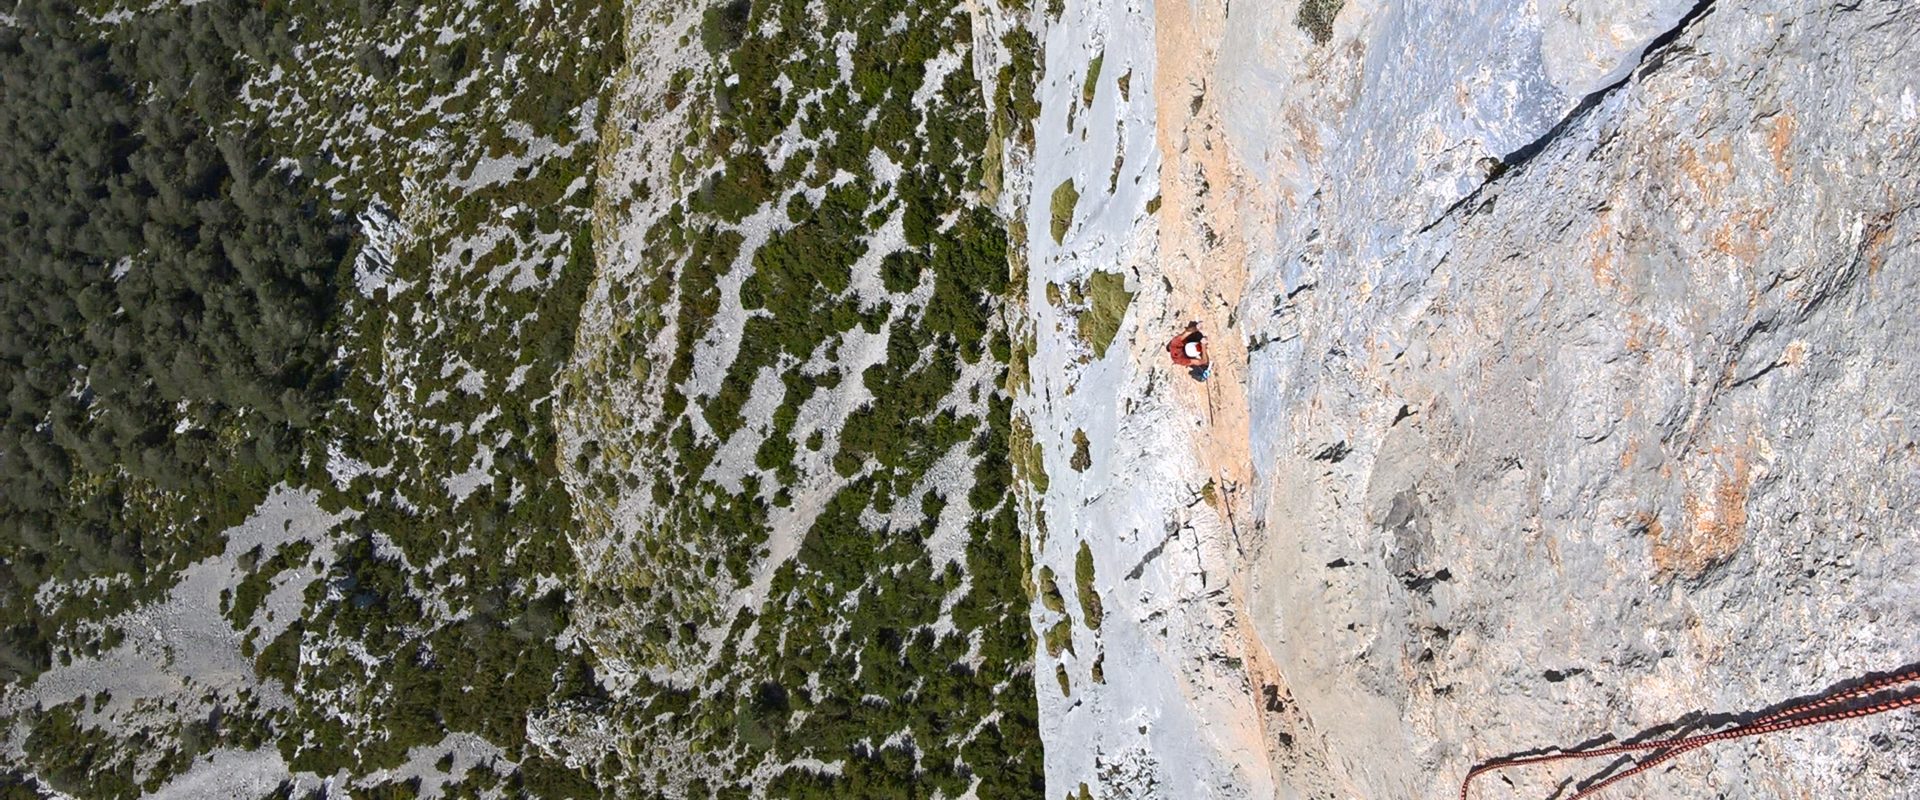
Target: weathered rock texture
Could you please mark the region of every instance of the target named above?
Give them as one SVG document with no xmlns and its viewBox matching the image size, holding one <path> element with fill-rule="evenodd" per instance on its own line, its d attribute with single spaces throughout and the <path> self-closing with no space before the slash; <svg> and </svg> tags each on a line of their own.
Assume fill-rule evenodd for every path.
<svg viewBox="0 0 1920 800">
<path fill-rule="evenodd" d="M 1335 785 L 1297 785 L 1301 795 L 1431 796 L 1446 792 L 1471 762 L 1526 749 L 1639 732 L 1694 712 L 1750 712 L 1850 677 L 1920 661 L 1920 580 L 1913 547 L 1920 521 L 1920 455 L 1908 405 L 1920 395 L 1919 275 L 1915 79 L 1920 70 L 1920 7 L 1890 2 L 1810 9 L 1798 3 L 1719 3 L 1701 7 L 1624 82 L 1512 152 L 1505 171 L 1444 212 L 1384 219 L 1337 173 L 1400 160 L 1352 141 L 1381 119 L 1337 118 L 1316 208 L 1283 224 L 1282 240 L 1312 229 L 1276 254 L 1273 291 L 1242 302 L 1253 343 L 1250 397 L 1264 539 L 1252 573 L 1255 622 L 1306 721 L 1276 756 L 1283 781 L 1293 758 L 1317 763 Z M 1903 714 L 1690 755 L 1630 792 L 1691 796 L 1893 796 L 1915 792 L 1917 719 Z M 1517 796 L 1544 796 L 1575 771 L 1543 767 L 1514 774 Z"/>
<path fill-rule="evenodd" d="M 1245 385 L 1250 491 L 1199 507 L 1246 516 L 1200 520 L 1140 486 L 1126 500 L 1154 535 L 1086 530 L 1108 587 L 1107 629 L 1154 641 L 1148 666 L 1106 632 L 1106 687 L 1042 707 L 1049 721 L 1052 795 L 1088 781 L 1097 797 L 1141 795 L 1140 770 L 1193 778 L 1220 796 L 1449 797 L 1470 765 L 1517 751 L 1634 735 L 1693 714 L 1750 713 L 1867 673 L 1920 663 L 1920 432 L 1906 405 L 1920 396 L 1920 6 L 1888 0 L 1835 4 L 1726 0 L 1686 3 L 1351 2 L 1322 46 L 1294 27 L 1294 3 L 1181 3 L 1180 19 L 1213 36 L 1196 79 L 1153 98 L 1191 111 L 1188 136 L 1162 151 L 1161 191 L 1186 214 L 1138 219 L 1165 250 L 1200 224 L 1234 238 L 1211 269 L 1246 287 L 1214 334 L 1246 345 L 1246 367 L 1216 378 Z M 1110 519 L 1114 476 L 1201 484 L 1224 473 L 1213 419 L 1235 416 L 1187 395 L 1153 359 L 1173 320 L 1207 312 L 1161 278 L 1188 275 L 1183 261 L 1120 249 L 1121 236 L 1080 235 L 1051 257 L 1060 276 L 1093 253 L 1117 252 L 1139 286 L 1127 362 L 1080 386 L 1065 420 L 1035 407 L 1035 432 L 1092 430 L 1094 477 L 1055 482 L 1046 502 L 1087 521 Z M 1621 796 L 1920 797 L 1920 715 L 1903 712 L 1697 751 L 1625 788 Z M 1168 767 L 1150 740 L 1125 770 L 1111 756 L 1132 729 L 1089 721 L 1177 717 L 1161 679 L 1211 698 L 1181 755 L 1204 763 Z M 1167 595 L 1129 591 L 1124 567 L 1143 562 L 1149 579 L 1175 555 L 1202 572 L 1186 599 L 1232 601 L 1216 615 L 1128 607 Z M 1549 797 L 1593 772 L 1557 766 L 1519 770 L 1480 786 L 1478 797 Z M 1127 445 L 1164 436 L 1130 432 L 1147 416 L 1195 426 L 1193 455 Z M 1269 769 L 1255 767 L 1232 745 L 1253 728 L 1263 736 Z M 1164 526 L 1199 539 L 1140 562 Z M 1219 124 L 1234 178 L 1221 185 L 1208 129 Z M 1060 572 L 1068 546 L 1048 541 L 1035 558 Z M 1089 771 L 1070 766 L 1077 747 L 1094 751 Z M 1117 681 L 1115 662 L 1146 670 Z M 1050 360 L 1043 308 L 1039 360 Z"/>
</svg>

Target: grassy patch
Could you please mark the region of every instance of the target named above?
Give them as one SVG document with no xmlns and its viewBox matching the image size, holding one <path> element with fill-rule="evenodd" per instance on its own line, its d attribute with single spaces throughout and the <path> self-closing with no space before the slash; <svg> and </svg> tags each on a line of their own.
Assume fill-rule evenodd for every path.
<svg viewBox="0 0 1920 800">
<path fill-rule="evenodd" d="M 1318 44 L 1326 44 L 1331 38 L 1335 19 L 1344 4 L 1344 0 L 1302 0 L 1294 21 L 1296 26 L 1307 33 Z"/>
<path fill-rule="evenodd" d="M 1090 105 L 1095 97 L 1104 59 L 1104 52 L 1094 57 L 1089 64 L 1083 83 L 1082 98 L 1083 104 Z"/>
<path fill-rule="evenodd" d="M 1057 657 L 1062 652 L 1072 652 L 1072 625 L 1070 619 L 1063 618 L 1050 627 L 1045 634 L 1045 646 L 1050 657 Z"/>
<path fill-rule="evenodd" d="M 1125 277 L 1116 273 L 1096 271 L 1089 278 L 1086 295 L 1091 307 L 1078 319 L 1078 330 L 1080 337 L 1088 342 L 1098 357 L 1103 357 L 1115 336 L 1133 297 L 1124 287 Z"/>
<path fill-rule="evenodd" d="M 1069 178 L 1057 186 L 1051 196 L 1051 232 L 1056 244 L 1062 243 L 1066 233 L 1071 226 L 1080 194 Z"/>
<path fill-rule="evenodd" d="M 1094 587 L 1094 566 L 1090 546 L 1083 540 L 1076 556 L 1076 587 L 1083 616 L 1086 623 L 1090 630 L 1099 630 L 1102 621 L 1103 611 L 1100 597 Z"/>
<path fill-rule="evenodd" d="M 1069 467 L 1078 472 L 1084 472 L 1091 466 L 1090 449 L 1090 442 L 1083 429 L 1076 429 L 1072 439 L 1074 446 L 1074 451 L 1070 458 Z"/>
<path fill-rule="evenodd" d="M 1056 576 L 1050 566 L 1042 566 L 1040 572 L 1040 598 L 1044 606 L 1050 611 L 1057 613 L 1065 613 L 1065 606 L 1063 597 L 1057 585 Z"/>
<path fill-rule="evenodd" d="M 1026 390 L 1031 383 L 1030 360 L 1036 349 L 1037 344 L 1034 336 L 1028 335 L 1014 342 L 1011 347 L 1007 364 L 1007 373 L 1003 382 L 1004 389 L 1011 394 L 1017 394 Z"/>
<path fill-rule="evenodd" d="M 1014 418 L 1008 440 L 1015 479 L 1026 482 L 1037 494 L 1045 494 L 1049 485 L 1049 480 L 1044 463 L 1044 450 L 1041 444 L 1034 440 L 1031 428 L 1023 418 Z"/>
</svg>

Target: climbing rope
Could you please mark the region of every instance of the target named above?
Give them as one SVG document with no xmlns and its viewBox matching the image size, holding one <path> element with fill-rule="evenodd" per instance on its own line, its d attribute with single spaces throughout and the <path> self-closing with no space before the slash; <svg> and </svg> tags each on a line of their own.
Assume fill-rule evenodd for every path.
<svg viewBox="0 0 1920 800">
<path fill-rule="evenodd" d="M 1580 760 L 1652 750 L 1661 750 L 1626 771 L 1579 791 L 1567 800 L 1583 800 L 1618 782 L 1651 769 L 1673 758 L 1711 743 L 1772 733 L 1779 731 L 1868 716 L 1920 704 L 1920 692 L 1886 698 L 1865 705 L 1828 711 L 1824 710 L 1912 683 L 1920 683 L 1920 665 L 1898 673 L 1880 678 L 1766 715 L 1721 732 L 1653 741 L 1494 760 L 1469 771 L 1461 786 L 1459 800 L 1467 800 L 1472 781 L 1480 775 L 1507 768 L 1564 760 Z"/>
</svg>

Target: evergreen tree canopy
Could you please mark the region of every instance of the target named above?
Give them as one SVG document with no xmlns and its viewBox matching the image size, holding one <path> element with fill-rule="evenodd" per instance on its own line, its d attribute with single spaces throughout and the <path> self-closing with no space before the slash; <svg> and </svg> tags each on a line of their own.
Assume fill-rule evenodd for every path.
<svg viewBox="0 0 1920 800">
<path fill-rule="evenodd" d="M 313 188 L 297 172 L 268 162 L 258 135 L 235 122 L 242 54 L 267 47 L 261 12 L 245 3 L 214 2 L 128 21 L 110 40 L 65 0 L 23 0 L 0 35 L 0 345 L 0 551 L 8 567 L 4 617 L 22 642 L 33 638 L 19 628 L 33 587 L 49 576 L 79 577 L 141 570 L 150 560 L 137 525 L 120 524 L 129 492 L 150 488 L 174 492 L 204 490 L 236 473 L 254 474 L 260 487 L 296 464 L 300 432 L 314 422 L 329 383 L 331 351 L 327 325 L 338 277 L 348 260 L 349 227 L 319 206 Z M 0 678 L 26 671 L 37 658 L 30 647 L 0 651 Z"/>
</svg>

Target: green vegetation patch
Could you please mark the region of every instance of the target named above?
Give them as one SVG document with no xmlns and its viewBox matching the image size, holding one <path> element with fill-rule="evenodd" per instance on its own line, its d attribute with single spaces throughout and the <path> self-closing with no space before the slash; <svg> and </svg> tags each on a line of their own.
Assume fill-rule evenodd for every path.
<svg viewBox="0 0 1920 800">
<path fill-rule="evenodd" d="M 1076 429 L 1072 439 L 1074 450 L 1070 458 L 1069 467 L 1078 472 L 1084 472 L 1091 467 L 1090 441 L 1083 429 Z"/>
<path fill-rule="evenodd" d="M 1090 61 L 1083 81 L 1082 94 L 1082 103 L 1090 106 L 1096 94 L 1104 59 L 1104 50 Z"/>
<path fill-rule="evenodd" d="M 1078 319 L 1078 334 L 1093 348 L 1096 358 L 1103 358 L 1116 335 L 1133 297 L 1125 288 L 1125 277 L 1116 273 L 1096 271 L 1089 276 L 1086 295 L 1090 307 Z"/>
<path fill-rule="evenodd" d="M 1062 243 L 1065 235 L 1071 226 L 1080 194 L 1071 179 L 1067 179 L 1057 186 L 1051 197 L 1051 234 L 1057 245 Z"/>
<path fill-rule="evenodd" d="M 693 178 L 640 238 L 642 275 L 608 280 L 606 317 L 635 325 L 591 344 L 566 403 L 598 450 L 572 462 L 583 507 L 600 508 L 641 499 L 641 526 L 595 525 L 611 550 L 634 554 L 586 577 L 581 590 L 601 612 L 588 634 L 599 651 L 676 678 L 639 684 L 616 704 L 617 739 L 603 754 L 616 796 L 836 798 L 863 796 L 1031 796 L 1043 785 L 1033 662 L 1041 638 L 1029 623 L 1031 574 L 1010 490 L 1032 446 L 1016 429 L 1002 371 L 1015 352 L 999 308 L 1009 289 L 1010 232 L 981 197 L 991 173 L 975 165 L 991 130 L 1016 138 L 1037 108 L 1031 89 L 1037 45 L 1024 30 L 1007 34 L 1015 53 L 991 104 L 971 68 L 935 72 L 933 62 L 954 56 L 971 65 L 972 23 L 961 6 L 907 0 L 758 0 L 714 6 L 697 34 L 711 58 L 678 82 L 689 131 L 675 154 Z M 598 398 L 608 386 L 634 386 L 627 367 L 673 324 L 679 331 L 656 410 L 632 422 Z M 766 602 L 735 610 L 727 602 L 765 566 L 773 534 L 799 537 L 797 555 L 771 569 Z M 718 375 L 696 375 L 694 353 L 717 326 L 740 324 L 739 349 Z M 801 410 L 819 391 L 862 390 L 868 401 L 823 429 Z M 927 540 L 961 506 L 967 546 L 957 562 L 935 561 Z M 967 485 L 928 485 L 929 470 L 956 453 L 977 463 Z M 810 758 L 843 765 L 833 774 L 789 769 L 768 780 L 764 766 Z M 898 218 L 904 247 L 869 253 L 874 232 Z M 745 322 L 726 320 L 719 286 L 737 280 Z M 884 347 L 878 364 L 848 372 L 853 347 Z M 771 234 L 744 236 L 744 219 L 777 218 Z M 903 167 L 896 180 L 875 174 L 876 155 Z M 837 67 L 845 39 L 854 40 L 848 76 Z M 878 262 L 876 293 L 856 270 Z M 790 129 L 810 143 L 788 154 Z M 910 747 L 877 746 L 899 734 Z"/>
<path fill-rule="evenodd" d="M 0 213 L 9 231 L 0 241 L 0 444 L 0 561 L 9 565 L 0 584 L 0 682 L 26 680 L 52 665 L 62 647 L 87 647 L 74 623 L 156 598 L 185 564 L 220 552 L 219 531 L 242 520 L 272 484 L 304 475 L 303 441 L 322 415 L 335 387 L 333 321 L 352 246 L 351 221 L 327 207 L 307 164 L 281 166 L 257 129 L 226 125 L 240 114 L 235 91 L 246 73 L 240 40 L 263 15 L 222 3 L 133 17 L 122 30 L 94 27 L 65 2 L 27 0 L 0 29 Z M 39 585 L 56 580 L 99 587 L 43 609 L 33 598 Z M 268 36 L 256 48 L 284 48 L 284 38 Z"/>
<path fill-rule="evenodd" d="M 1031 141 L 1038 42 L 1024 29 L 1006 34 L 1012 59 L 990 104 L 971 69 L 930 70 L 948 52 L 970 64 L 971 20 L 948 3 L 774 0 L 720 2 L 688 28 L 714 60 L 669 76 L 667 105 L 693 115 L 673 163 L 685 186 L 604 187 L 596 171 L 612 76 L 626 64 L 624 6 L 601 0 L 545 0 L 521 7 L 394 0 L 312 4 L 211 0 L 112 15 L 51 0 L 25 0 L 0 31 L 0 168 L 20 179 L 0 202 L 21 229 L 4 250 L 6 419 L 0 445 L 0 682 L 15 682 L 118 642 L 91 622 L 164 594 L 181 567 L 221 551 L 220 534 L 279 482 L 318 492 L 327 511 L 352 513 L 320 550 L 305 542 L 247 556 L 221 610 L 242 630 L 291 571 L 319 570 L 291 624 L 270 638 L 247 633 L 242 651 L 291 704 L 263 710 L 244 693 L 217 692 L 218 731 L 189 713 L 150 728 L 106 733 L 67 707 L 29 719 L 28 765 L 76 795 L 128 798 L 153 789 L 212 747 L 275 748 L 294 770 L 365 776 L 457 731 L 502 748 L 499 770 L 477 769 L 446 790 L 451 797 L 654 797 L 1032 796 L 1043 788 L 1025 552 L 1009 489 L 1019 468 L 1044 489 L 1038 444 L 1018 436 L 994 366 L 1014 355 L 997 307 L 1008 288 L 1009 232 L 976 198 L 987 177 L 965 154 L 986 152 L 988 130 Z M 858 481 L 832 485 L 795 558 L 772 575 L 771 602 L 733 614 L 713 597 L 752 578 L 774 509 L 795 504 L 800 440 Z M 562 442 L 555 408 L 604 413 L 597 382 L 612 374 L 665 378 L 659 425 L 624 436 Z M 567 540 L 626 496 L 651 497 L 663 510 L 658 527 L 608 545 L 644 567 L 583 577 Z M 596 233 L 632 195 L 673 191 L 668 211 L 638 243 L 647 274 L 613 283 L 598 270 Z M 735 279 L 753 315 L 716 391 L 692 393 L 694 345 L 722 316 L 720 285 Z M 526 736 L 583 720 L 619 725 L 626 740 L 569 768 Z M 858 381 L 872 400 L 834 437 L 799 427 L 803 403 L 843 381 Z M 850 275 L 873 231 L 899 214 L 908 246 L 883 266 L 881 301 L 856 296 Z M 582 307 L 601 290 L 616 312 L 605 359 L 574 372 Z M 801 374 L 798 365 L 884 331 L 887 359 L 874 369 Z M 608 653 L 632 665 L 690 667 L 693 673 L 608 696 L 596 675 Z M 763 435 L 738 490 L 705 479 L 727 436 Z M 943 509 L 966 503 L 964 557 L 937 565 L 926 544 Z M 933 463 L 957 452 L 978 464 L 964 497 L 921 485 Z M 631 610 L 632 629 L 568 638 L 586 608 Z M 749 790 L 764 765 L 805 758 L 842 765 L 832 775 L 793 769 Z M 787 220 L 752 253 L 738 221 L 784 210 Z M 35 590 L 52 580 L 105 587 L 38 605 Z M 746 413 L 756 383 L 777 391 L 770 420 Z M 774 160 L 781 133 L 797 126 L 811 145 Z M 712 631 L 725 635 L 715 663 L 687 661 Z M 856 38 L 850 81 L 837 68 L 838 33 Z M 656 360 L 647 345 L 674 323 L 674 355 Z M 906 168 L 895 182 L 871 174 L 875 152 Z M 872 517 L 915 508 L 921 520 L 874 526 Z M 368 796 L 409 796 L 417 783 L 368 788 Z M 361 229 L 384 224 L 400 235 L 371 242 Z M 330 463 L 364 464 L 335 481 Z M 874 745 L 904 731 L 909 748 Z"/>
<path fill-rule="evenodd" d="M 1016 395 L 1031 387 L 1031 359 L 1037 349 L 1037 342 L 1035 337 L 1030 334 L 1020 338 L 1012 344 L 1007 360 L 1008 368 L 1003 384 L 1005 392 Z"/>
<path fill-rule="evenodd" d="M 1325 45 L 1331 38 L 1335 20 L 1346 0 L 1302 0 L 1293 23 L 1309 35 L 1317 44 Z"/>
<path fill-rule="evenodd" d="M 1001 44 L 1009 54 L 1009 62 L 1002 66 L 997 76 L 994 104 L 995 133 L 1029 146 L 1033 144 L 1033 125 L 1039 114 L 1037 87 L 1039 43 L 1033 32 L 1024 26 L 1015 26 L 1002 36 Z"/>
<path fill-rule="evenodd" d="M 1017 478 L 1026 482 L 1037 494 L 1045 494 L 1050 484 L 1044 461 L 1044 446 L 1034 438 L 1030 425 L 1023 418 L 1015 418 L 1009 441 Z"/>
<path fill-rule="evenodd" d="M 1072 624 L 1070 619 L 1061 619 L 1048 629 L 1045 635 L 1045 644 L 1047 652 L 1050 657 L 1058 657 L 1061 652 L 1072 652 Z"/>
<path fill-rule="evenodd" d="M 1040 567 L 1040 597 L 1045 608 L 1056 613 L 1065 613 L 1065 605 L 1063 597 L 1057 585 L 1055 574 L 1049 565 Z"/>
<path fill-rule="evenodd" d="M 738 47 L 746 37 L 751 7 L 751 0 L 732 0 L 709 7 L 703 14 L 701 29 L 702 44 L 709 52 L 717 55 Z"/>
<path fill-rule="evenodd" d="M 462 793 L 589 797 L 593 783 L 527 742 L 528 721 L 551 707 L 603 702 L 589 658 L 558 640 L 573 615 L 569 593 L 549 583 L 576 569 L 562 532 L 575 526 L 574 508 L 557 475 L 552 375 L 568 357 L 593 271 L 594 127 L 607 79 L 624 59 L 621 8 L 594 0 L 552 0 L 522 9 L 398 0 L 313 4 L 222 0 L 153 6 L 128 15 L 51 0 L 27 0 L 0 30 L 0 164 L 39 208 L 7 207 L 8 218 L 30 222 L 5 245 L 3 341 L 31 355 L 3 358 L 10 426 L 43 405 L 52 427 L 7 428 L 0 449 L 1 524 L 0 549 L 10 573 L 0 594 L 0 682 L 101 651 L 93 622 L 166 593 L 182 566 L 222 552 L 222 530 L 242 520 L 275 483 L 319 493 L 324 509 L 355 512 L 321 562 L 308 542 L 240 558 L 244 578 L 221 601 L 232 625 L 245 630 L 280 575 L 300 567 L 322 570 L 284 633 L 242 642 L 259 678 L 280 684 L 292 703 L 262 710 L 246 687 L 207 693 L 217 726 L 191 701 L 101 729 L 47 716 L 25 745 L 39 774 L 88 776 L 72 793 L 125 798 L 152 791 L 211 747 L 276 748 L 295 770 L 362 775 L 401 764 L 410 749 L 468 731 L 505 751 L 505 766 L 462 780 Z M 95 579 L 100 587 L 42 607 L 30 600 L 38 582 Z M 361 219 L 394 226 L 391 250 L 366 238 Z M 338 484 L 326 468 L 337 461 L 368 466 Z M 356 263 L 385 287 L 358 290 Z M 520 166 L 488 175 L 490 158 Z M 139 760 L 137 786 L 121 768 Z"/>
<path fill-rule="evenodd" d="M 1092 554 L 1089 546 L 1085 541 L 1081 541 L 1076 557 L 1075 570 L 1076 587 L 1083 618 L 1089 629 L 1097 631 L 1101 626 L 1103 611 L 1100 597 L 1094 587 L 1095 576 Z"/>
</svg>

